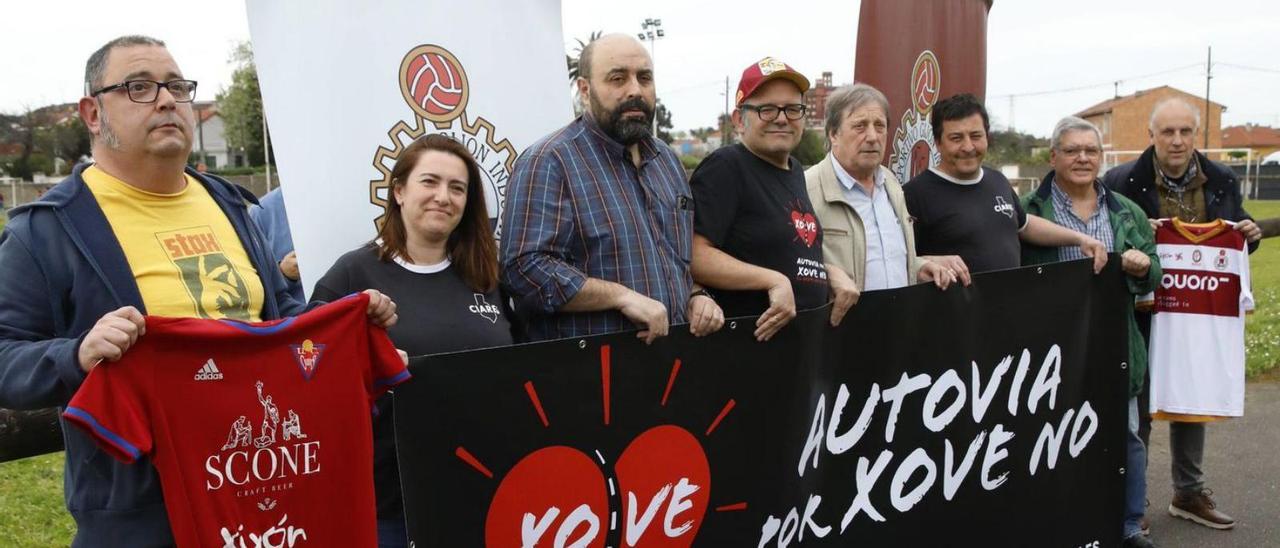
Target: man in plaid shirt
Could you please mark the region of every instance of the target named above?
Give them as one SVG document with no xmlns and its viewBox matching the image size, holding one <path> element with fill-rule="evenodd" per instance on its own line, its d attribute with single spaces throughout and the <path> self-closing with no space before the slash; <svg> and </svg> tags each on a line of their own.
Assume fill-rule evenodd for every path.
<svg viewBox="0 0 1280 548">
<path fill-rule="evenodd" d="M 708 294 L 693 287 L 691 272 L 693 202 L 681 163 L 671 149 L 651 134 L 656 103 L 652 62 L 643 45 L 629 35 L 613 34 L 596 39 L 582 50 L 577 87 L 586 113 L 528 148 L 516 163 L 503 210 L 502 285 L 516 300 L 518 310 L 526 319 L 528 336 L 532 341 L 581 336 L 639 328 L 638 336 L 647 343 L 667 334 L 670 325 L 687 321 L 694 336 L 714 332 L 724 323 L 722 310 Z"/>
</svg>

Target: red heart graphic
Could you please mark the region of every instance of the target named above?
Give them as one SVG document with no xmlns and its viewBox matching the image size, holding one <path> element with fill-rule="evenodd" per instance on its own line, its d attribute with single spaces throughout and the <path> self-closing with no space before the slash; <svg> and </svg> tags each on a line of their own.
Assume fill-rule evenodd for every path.
<svg viewBox="0 0 1280 548">
<path fill-rule="evenodd" d="M 618 479 L 623 510 L 619 518 L 623 524 L 622 546 L 665 547 L 687 547 L 692 545 L 703 520 L 710 498 L 710 469 L 705 453 L 696 438 L 683 428 L 670 425 L 653 427 L 633 440 L 619 459 L 615 467 Z"/>
<path fill-rule="evenodd" d="M 569 546 L 599 548 L 604 547 L 609 527 L 608 496 L 604 477 L 597 463 L 577 449 L 563 446 L 553 446 L 537 450 L 521 459 L 505 477 L 491 502 L 486 519 L 486 546 Z"/>
<path fill-rule="evenodd" d="M 812 247 L 816 240 L 817 230 L 817 225 L 815 217 L 810 213 L 804 213 L 802 214 L 798 211 L 792 211 L 791 218 L 794 227 L 801 240 L 805 242 L 806 247 Z"/>
<path fill-rule="evenodd" d="M 710 501 L 710 468 L 703 449 L 695 437 L 683 428 L 662 424 L 636 437 L 624 451 L 614 467 L 622 506 L 621 512 L 611 512 L 608 498 L 613 486 L 607 486 L 599 465 L 580 450 L 562 446 L 541 448 L 521 459 L 503 479 L 490 505 L 486 520 L 486 546 L 569 546 L 598 548 L 603 546 L 610 530 L 616 527 L 622 529 L 622 547 L 691 547 L 700 527 Z"/>
</svg>

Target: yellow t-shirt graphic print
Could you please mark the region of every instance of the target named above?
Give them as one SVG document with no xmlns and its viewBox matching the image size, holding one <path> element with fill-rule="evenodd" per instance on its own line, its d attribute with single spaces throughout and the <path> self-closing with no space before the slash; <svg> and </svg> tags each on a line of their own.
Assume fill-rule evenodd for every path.
<svg viewBox="0 0 1280 548">
<path fill-rule="evenodd" d="M 106 216 L 132 270 L 148 314 L 166 316 L 259 321 L 264 294 L 258 275 L 229 220 L 200 183 L 188 177 L 186 188 L 175 194 L 157 194 L 136 189 L 93 166 L 84 171 L 83 178 Z"/>
<path fill-rule="evenodd" d="M 228 318 L 240 320 L 249 320 L 250 301 L 248 288 L 245 281 L 228 257 L 211 228 L 207 226 L 199 226 L 154 234 L 163 246 L 169 259 L 178 270 L 189 297 L 195 304 L 197 316 L 205 318 Z"/>
</svg>

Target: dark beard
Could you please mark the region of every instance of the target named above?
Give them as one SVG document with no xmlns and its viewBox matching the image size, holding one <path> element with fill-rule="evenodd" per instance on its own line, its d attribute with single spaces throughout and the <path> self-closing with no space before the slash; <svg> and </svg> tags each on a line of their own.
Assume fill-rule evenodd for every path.
<svg viewBox="0 0 1280 548">
<path fill-rule="evenodd" d="M 606 110 L 597 99 L 593 93 L 589 98 L 592 115 L 605 133 L 614 140 L 624 145 L 633 145 L 652 136 L 652 126 L 654 114 L 654 109 L 639 97 L 620 103 L 616 108 L 611 111 Z M 622 116 L 622 111 L 636 109 L 644 113 L 643 119 L 626 118 Z"/>
</svg>

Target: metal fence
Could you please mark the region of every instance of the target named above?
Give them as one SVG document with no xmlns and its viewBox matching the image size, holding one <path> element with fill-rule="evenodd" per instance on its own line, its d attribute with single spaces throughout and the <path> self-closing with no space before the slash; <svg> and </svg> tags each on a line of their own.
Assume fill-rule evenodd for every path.
<svg viewBox="0 0 1280 548">
<path fill-rule="evenodd" d="M 1274 200 L 1280 200 L 1280 165 L 1256 165 L 1249 167 L 1242 165 L 1229 166 L 1241 181 L 1242 190 L 1245 196 L 1253 199 Z"/>
<path fill-rule="evenodd" d="M 269 183 L 265 174 L 235 176 L 221 176 L 224 178 L 251 191 L 252 193 L 260 198 L 272 189 L 280 187 L 280 182 L 278 177 L 273 171 Z"/>
<path fill-rule="evenodd" d="M 37 182 L 25 181 L 9 177 L 0 177 L 0 195 L 4 210 L 34 201 L 55 185 L 59 181 L 48 179 L 41 179 Z"/>
<path fill-rule="evenodd" d="M 49 177 L 39 176 L 32 181 L 25 181 L 10 177 L 0 177 L 0 209 L 6 210 L 35 201 L 66 176 Z M 265 195 L 269 190 L 279 187 L 279 178 L 273 173 L 269 182 L 265 174 L 226 176 L 222 177 L 249 190 L 259 197 Z"/>
</svg>

